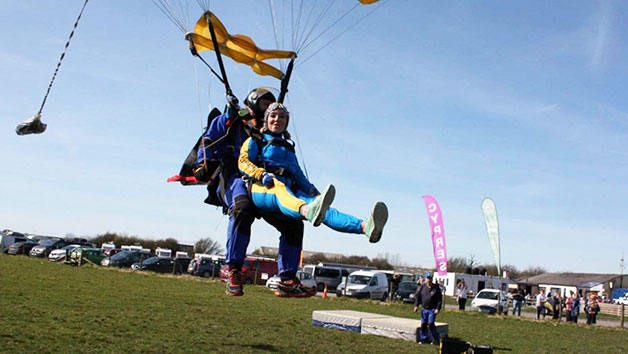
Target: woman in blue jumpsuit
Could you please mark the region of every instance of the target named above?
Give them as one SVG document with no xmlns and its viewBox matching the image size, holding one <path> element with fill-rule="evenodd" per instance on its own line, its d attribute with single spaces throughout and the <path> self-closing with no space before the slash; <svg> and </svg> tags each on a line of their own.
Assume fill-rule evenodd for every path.
<svg viewBox="0 0 628 354">
<path fill-rule="evenodd" d="M 279 212 L 293 219 L 310 221 L 315 227 L 322 223 L 333 229 L 344 233 L 366 234 L 370 242 L 374 243 L 379 241 L 388 216 L 386 205 L 380 201 L 376 203 L 372 213 L 365 221 L 329 207 L 333 199 L 335 192 L 333 185 L 328 186 L 322 194 L 308 180 L 299 166 L 294 150 L 294 146 L 286 129 L 289 121 L 289 113 L 282 103 L 272 103 L 265 112 L 261 139 L 249 137 L 242 145 L 238 162 L 241 173 L 250 180 L 251 198 L 256 207 L 267 212 Z M 283 281 L 296 273 L 301 249 L 301 242 L 296 246 L 284 245 L 282 254 L 282 242 L 280 238 L 279 272 Z M 277 296 L 282 296 L 280 283 Z"/>
</svg>

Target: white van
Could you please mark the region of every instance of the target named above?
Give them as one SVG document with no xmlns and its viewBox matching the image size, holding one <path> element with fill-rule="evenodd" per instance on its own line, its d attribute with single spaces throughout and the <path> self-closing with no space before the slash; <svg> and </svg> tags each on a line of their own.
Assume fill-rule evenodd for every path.
<svg viewBox="0 0 628 354">
<path fill-rule="evenodd" d="M 337 296 L 349 296 L 359 298 L 367 298 L 384 301 L 387 299 L 389 286 L 387 277 L 385 273 L 376 271 L 357 271 L 350 274 L 347 281 L 345 291 L 345 283 L 339 284 L 336 290 Z"/>
<path fill-rule="evenodd" d="M 3 230 L 0 234 L 0 252 L 7 253 L 9 247 L 13 244 L 19 242 L 24 242 L 28 240 L 27 236 L 21 233 L 10 230 Z"/>
<path fill-rule="evenodd" d="M 343 278 L 349 276 L 349 271 L 342 269 L 338 267 L 322 266 L 318 265 L 307 265 L 303 267 L 303 271 L 312 275 L 317 285 L 317 291 L 323 291 L 326 285 L 330 290 L 334 290 L 343 280 Z"/>
</svg>

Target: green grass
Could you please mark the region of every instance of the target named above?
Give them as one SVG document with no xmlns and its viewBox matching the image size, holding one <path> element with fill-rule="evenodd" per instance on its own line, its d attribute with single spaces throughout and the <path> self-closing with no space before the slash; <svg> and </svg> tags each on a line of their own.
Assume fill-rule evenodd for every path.
<svg viewBox="0 0 628 354">
<path fill-rule="evenodd" d="M 411 305 L 383 303 L 343 298 L 284 299 L 275 297 L 270 291 L 262 287 L 247 286 L 244 297 L 226 297 L 222 283 L 196 278 L 176 277 L 89 267 L 78 268 L 19 256 L 0 255 L 0 352 L 88 352 L 92 353 L 161 352 L 264 352 L 289 353 L 294 352 L 329 353 L 434 353 L 436 348 L 403 341 L 311 326 L 312 310 L 348 309 L 417 319 Z M 438 316 L 438 321 L 450 323 L 450 335 L 477 344 L 484 344 L 525 353 L 564 352 L 588 352 L 609 353 L 628 351 L 628 330 L 603 328 L 561 323 L 540 322 L 508 317 L 487 316 L 483 314 L 447 311 Z"/>
</svg>

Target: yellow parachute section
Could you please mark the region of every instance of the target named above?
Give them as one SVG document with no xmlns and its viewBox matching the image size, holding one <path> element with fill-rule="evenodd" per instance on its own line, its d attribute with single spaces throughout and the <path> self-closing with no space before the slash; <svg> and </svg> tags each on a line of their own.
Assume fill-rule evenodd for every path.
<svg viewBox="0 0 628 354">
<path fill-rule="evenodd" d="M 194 29 L 194 32 L 186 34 L 186 39 L 192 42 L 197 51 L 214 50 L 214 46 L 212 40 L 209 27 L 209 20 L 213 27 L 220 53 L 233 59 L 234 61 L 251 66 L 252 70 L 260 75 L 272 76 L 280 80 L 284 77 L 284 73 L 280 70 L 269 64 L 262 61 L 269 59 L 288 59 L 296 57 L 296 53 L 291 51 L 273 50 L 265 50 L 258 48 L 252 39 L 247 36 L 238 34 L 234 35 L 229 34 L 225 27 L 215 15 L 211 11 L 206 11 L 197 22 Z"/>
<path fill-rule="evenodd" d="M 378 0 L 359 0 L 359 2 L 366 5 L 374 3 L 380 1 Z"/>
</svg>

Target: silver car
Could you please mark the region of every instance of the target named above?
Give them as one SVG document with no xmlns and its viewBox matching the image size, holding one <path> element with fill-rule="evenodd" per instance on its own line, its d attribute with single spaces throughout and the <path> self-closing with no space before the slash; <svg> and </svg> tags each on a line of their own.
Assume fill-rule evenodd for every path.
<svg viewBox="0 0 628 354">
<path fill-rule="evenodd" d="M 302 271 L 298 271 L 297 274 L 297 278 L 299 278 L 302 284 L 308 287 L 316 287 L 316 283 L 312 277 L 312 275 L 308 273 Z M 277 275 L 268 279 L 266 283 L 266 287 L 272 290 L 276 290 L 277 286 L 280 281 L 280 277 Z"/>
</svg>

